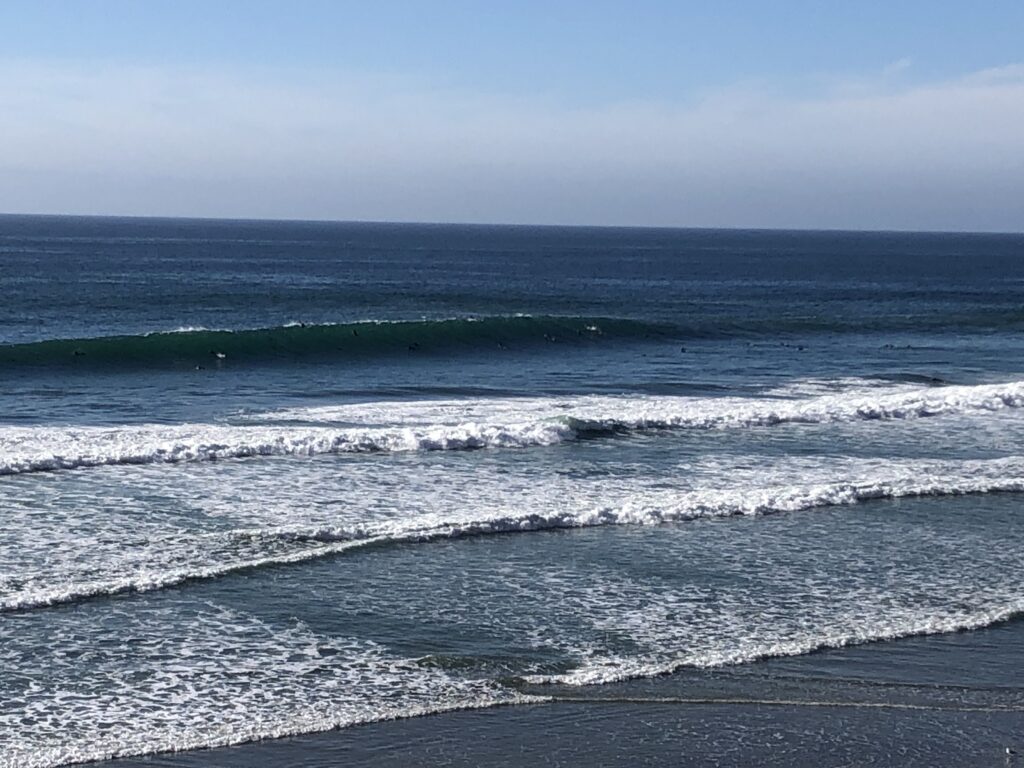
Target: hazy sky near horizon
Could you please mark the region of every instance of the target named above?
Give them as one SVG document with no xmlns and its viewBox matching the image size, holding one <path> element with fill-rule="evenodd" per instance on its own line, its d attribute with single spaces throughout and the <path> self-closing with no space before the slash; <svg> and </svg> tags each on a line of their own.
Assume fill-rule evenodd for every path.
<svg viewBox="0 0 1024 768">
<path fill-rule="evenodd" d="M 0 14 L 0 212 L 580 224 L 1024 231 L 1024 2 L 832 2 L 539 1 L 248 1 L 3 0 Z"/>
</svg>

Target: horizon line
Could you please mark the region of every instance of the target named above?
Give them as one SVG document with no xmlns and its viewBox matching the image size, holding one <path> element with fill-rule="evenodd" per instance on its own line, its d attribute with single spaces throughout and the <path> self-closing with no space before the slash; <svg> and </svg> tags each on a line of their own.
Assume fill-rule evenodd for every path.
<svg viewBox="0 0 1024 768">
<path fill-rule="evenodd" d="M 623 224 L 540 223 L 514 222 L 421 221 L 402 219 L 337 219 L 290 217 L 195 216 L 140 214 L 20 213 L 0 211 L 0 218 L 30 218 L 95 219 L 210 222 L 320 224 L 449 227 L 558 229 L 626 229 L 659 231 L 785 232 L 826 233 L 949 235 L 1024 235 L 1024 230 L 942 230 L 926 229 L 815 227 L 750 226 L 731 225 L 727 226 Z"/>
</svg>

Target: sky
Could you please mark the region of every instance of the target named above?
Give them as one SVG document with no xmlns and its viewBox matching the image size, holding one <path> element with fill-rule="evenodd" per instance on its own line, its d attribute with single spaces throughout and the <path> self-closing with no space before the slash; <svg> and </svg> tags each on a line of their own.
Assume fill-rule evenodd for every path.
<svg viewBox="0 0 1024 768">
<path fill-rule="evenodd" d="M 621 1 L 319 0 L 134 0 L 0 0 L 0 212 L 354 220 L 665 226 L 1024 231 L 1024 3 L 1019 0 L 842 2 L 791 0 L 756 2 Z"/>
</svg>

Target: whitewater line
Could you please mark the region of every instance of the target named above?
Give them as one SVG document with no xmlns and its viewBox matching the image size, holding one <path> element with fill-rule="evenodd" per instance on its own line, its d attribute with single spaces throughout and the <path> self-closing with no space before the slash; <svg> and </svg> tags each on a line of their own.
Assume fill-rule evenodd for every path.
<svg viewBox="0 0 1024 768">
<path fill-rule="evenodd" d="M 451 401 L 403 401 L 285 410 L 260 416 L 272 424 L 150 424 L 117 427 L 71 426 L 0 427 L 0 476 L 115 465 L 170 464 L 257 457 L 523 448 L 549 446 L 607 434 L 770 427 L 785 424 L 822 425 L 863 421 L 895 421 L 944 416 L 992 413 L 1024 406 L 1024 380 L 1002 384 L 913 388 L 875 395 L 834 394 L 791 400 L 772 398 L 698 398 L 679 396 L 579 396 L 574 398 L 470 399 Z M 276 422 L 321 419 L 314 425 L 284 425 Z M 351 426 L 331 426 L 339 421 Z"/>
<path fill-rule="evenodd" d="M 205 566 L 176 568 L 162 572 L 145 571 L 116 578 L 96 580 L 0 598 L 0 613 L 28 610 L 127 593 L 147 592 L 263 567 L 295 564 L 339 554 L 347 550 L 377 545 L 435 541 L 492 535 L 625 525 L 660 525 L 704 518 L 763 516 L 862 503 L 866 501 L 918 497 L 937 497 L 1024 492 L 1024 475 L 1004 478 L 960 478 L 958 482 L 909 482 L 904 479 L 870 483 L 841 483 L 776 489 L 775 496 L 754 493 L 747 489 L 680 492 L 675 503 L 662 506 L 641 502 L 610 508 L 476 519 L 430 521 L 415 517 L 408 525 L 394 524 L 352 529 L 326 527 L 298 529 L 236 529 L 227 535 L 241 538 L 316 542 L 311 548 L 284 554 Z"/>
</svg>

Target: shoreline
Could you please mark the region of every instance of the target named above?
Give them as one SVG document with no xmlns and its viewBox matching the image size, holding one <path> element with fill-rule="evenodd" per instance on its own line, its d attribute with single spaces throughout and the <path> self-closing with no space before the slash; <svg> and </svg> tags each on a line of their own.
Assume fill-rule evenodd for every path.
<svg viewBox="0 0 1024 768">
<path fill-rule="evenodd" d="M 1024 725 L 1022 712 L 966 712 L 954 710 L 880 710 L 850 703 L 824 708 L 784 705 L 626 703 L 589 701 L 585 703 L 555 702 L 430 715 L 230 747 L 103 762 L 111 768 L 161 766 L 177 768 L 265 766 L 287 765 L 314 768 L 343 764 L 347 766 L 525 766 L 738 765 L 782 766 L 873 765 L 929 766 L 1004 765 L 1005 750 Z"/>
<path fill-rule="evenodd" d="M 483 766 L 508 768 L 550 764 L 569 768 L 696 765 L 777 766 L 1021 766 L 1020 755 L 1007 755 L 1007 747 L 1021 752 L 1024 745 L 1024 679 L 1004 671 L 1024 669 L 1024 621 L 1018 620 L 971 632 L 906 639 L 707 670 L 688 670 L 659 677 L 588 687 L 526 686 L 523 693 L 548 693 L 554 701 L 452 711 L 232 746 L 90 763 L 96 768 L 197 768 L 289 765 L 306 768 L 333 766 Z"/>
</svg>

